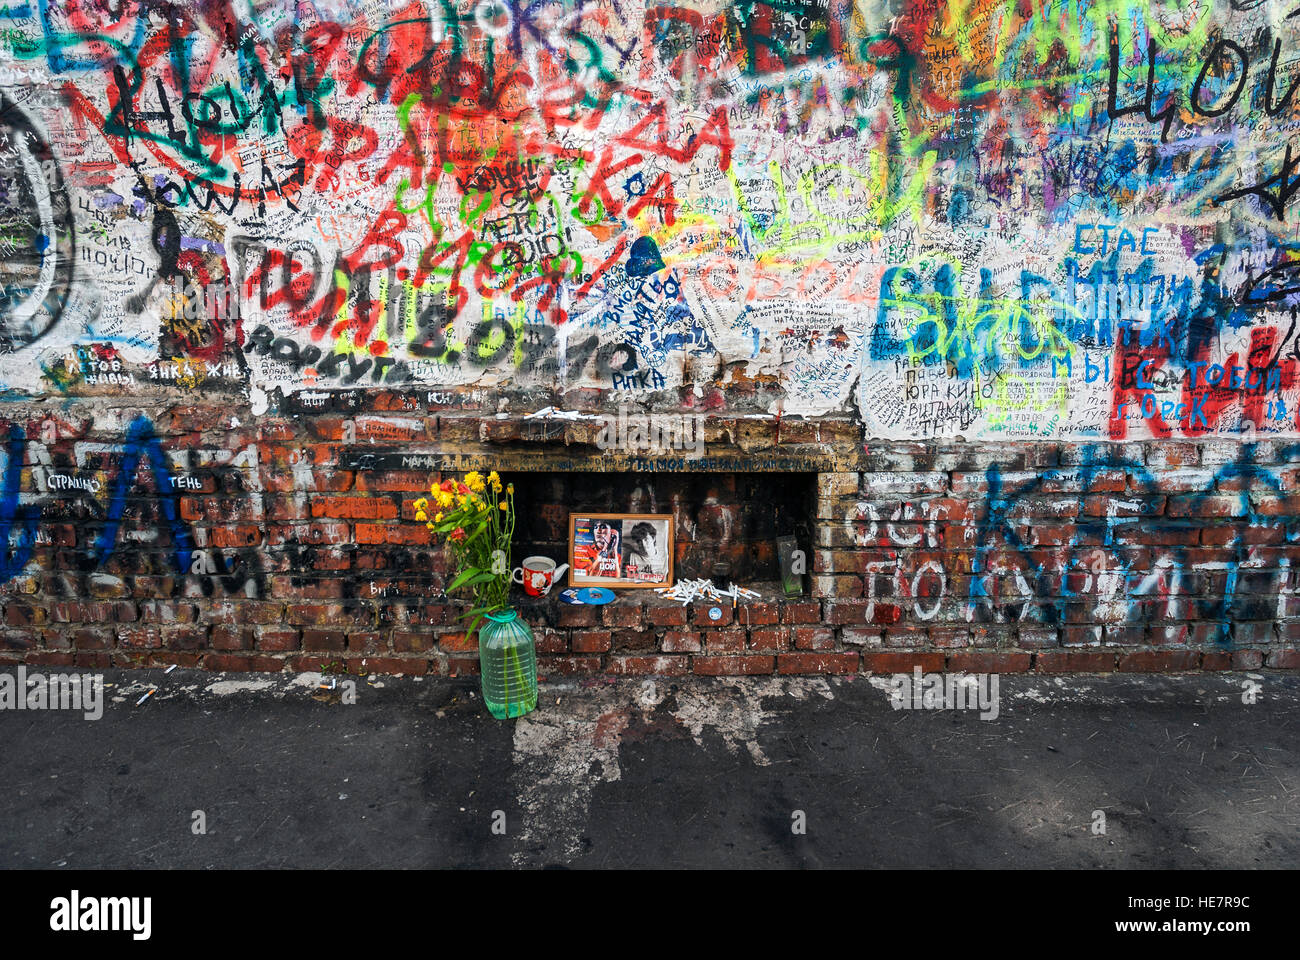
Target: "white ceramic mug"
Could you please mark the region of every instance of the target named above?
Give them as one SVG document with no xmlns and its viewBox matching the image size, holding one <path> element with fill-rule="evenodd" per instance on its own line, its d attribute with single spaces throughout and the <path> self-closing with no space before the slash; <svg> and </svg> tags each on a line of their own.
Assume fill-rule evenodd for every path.
<svg viewBox="0 0 1300 960">
<path fill-rule="evenodd" d="M 544 556 L 532 556 L 525 559 L 521 568 L 516 568 L 512 573 L 512 581 L 523 586 L 527 595 L 537 597 L 547 595 L 552 586 L 561 578 L 568 568 L 567 563 L 557 568 L 554 561 Z"/>
</svg>

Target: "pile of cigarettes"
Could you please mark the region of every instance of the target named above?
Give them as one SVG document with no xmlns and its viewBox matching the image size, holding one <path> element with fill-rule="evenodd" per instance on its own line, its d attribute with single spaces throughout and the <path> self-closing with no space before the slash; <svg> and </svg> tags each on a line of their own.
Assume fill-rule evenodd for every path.
<svg viewBox="0 0 1300 960">
<path fill-rule="evenodd" d="M 733 608 L 740 597 L 750 598 L 759 597 L 758 592 L 739 587 L 733 583 L 727 590 L 720 590 L 708 579 L 679 580 L 670 588 L 656 588 L 655 592 L 667 598 L 679 601 L 683 605 L 698 600 L 720 601 L 726 599 L 731 599 Z"/>
</svg>

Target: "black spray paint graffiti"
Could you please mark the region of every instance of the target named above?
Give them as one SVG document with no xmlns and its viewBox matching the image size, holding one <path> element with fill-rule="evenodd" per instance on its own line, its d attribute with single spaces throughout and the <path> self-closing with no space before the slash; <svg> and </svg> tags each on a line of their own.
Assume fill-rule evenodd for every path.
<svg viewBox="0 0 1300 960">
<path fill-rule="evenodd" d="M 40 339 L 59 322 L 71 294 L 75 256 L 75 231 L 74 214 L 57 161 L 49 145 L 30 120 L 11 99 L 0 92 L 0 353 L 12 353 Z"/>
<path fill-rule="evenodd" d="M 220 585 L 227 595 L 265 596 L 260 556 L 254 548 L 224 551 L 214 548 L 196 549 L 195 539 L 180 510 L 182 484 L 176 476 L 148 418 L 140 416 L 130 425 L 121 448 L 121 461 L 113 478 L 103 486 L 109 491 L 106 504 L 97 495 L 101 484 L 95 477 L 108 453 L 89 454 L 85 469 L 78 468 L 65 454 L 56 455 L 44 469 L 51 494 L 34 502 L 20 503 L 23 468 L 28 456 L 28 440 L 22 427 L 10 425 L 0 497 L 0 582 L 7 582 L 29 570 L 37 547 L 50 547 L 49 572 L 84 577 L 104 571 L 130 575 L 179 575 L 173 594 L 182 595 L 188 577 L 195 577 L 204 596 L 212 597 Z M 240 496 L 248 493 L 240 470 L 220 465 L 208 468 L 219 489 Z M 85 596 L 86 584 L 69 583 L 57 576 L 49 579 L 51 596 Z M 139 485 L 146 464 L 154 488 L 145 496 Z M 60 526 L 71 540 L 58 542 L 47 531 Z"/>
</svg>

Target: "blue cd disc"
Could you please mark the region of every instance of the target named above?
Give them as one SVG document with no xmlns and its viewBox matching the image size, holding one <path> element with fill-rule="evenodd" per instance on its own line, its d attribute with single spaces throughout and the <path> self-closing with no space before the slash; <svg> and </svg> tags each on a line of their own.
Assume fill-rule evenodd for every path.
<svg viewBox="0 0 1300 960">
<path fill-rule="evenodd" d="M 578 599 L 587 604 L 601 605 L 608 603 L 614 599 L 614 595 L 612 591 L 606 588 L 596 587 L 582 588 L 578 592 Z"/>
</svg>

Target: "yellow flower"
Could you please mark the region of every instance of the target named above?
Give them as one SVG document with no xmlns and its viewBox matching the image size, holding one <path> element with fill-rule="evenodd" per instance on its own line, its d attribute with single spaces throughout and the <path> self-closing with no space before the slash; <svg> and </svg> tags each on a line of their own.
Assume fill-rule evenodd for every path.
<svg viewBox="0 0 1300 960">
<path fill-rule="evenodd" d="M 418 521 L 427 521 L 427 515 L 425 511 L 421 509 L 415 512 L 415 519 Z"/>
<path fill-rule="evenodd" d="M 513 483 L 508 484 L 506 489 L 508 494 L 513 497 L 514 491 L 514 487 Z"/>
<path fill-rule="evenodd" d="M 472 471 L 465 476 L 465 485 L 473 492 L 480 493 L 484 491 L 485 487 L 484 481 L 481 475 L 476 471 Z"/>
<path fill-rule="evenodd" d="M 417 511 L 422 511 L 426 510 L 428 506 L 428 502 L 427 498 L 419 498 L 413 505 Z"/>
<path fill-rule="evenodd" d="M 505 502 L 501 502 L 499 505 L 499 509 L 504 512 L 508 510 L 508 504 Z"/>
<path fill-rule="evenodd" d="M 494 484 L 499 482 L 499 474 L 494 470 L 489 472 L 488 478 L 489 482 Z"/>
<path fill-rule="evenodd" d="M 443 518 L 443 512 L 437 512 L 434 518 L 434 522 L 441 522 Z"/>
</svg>

